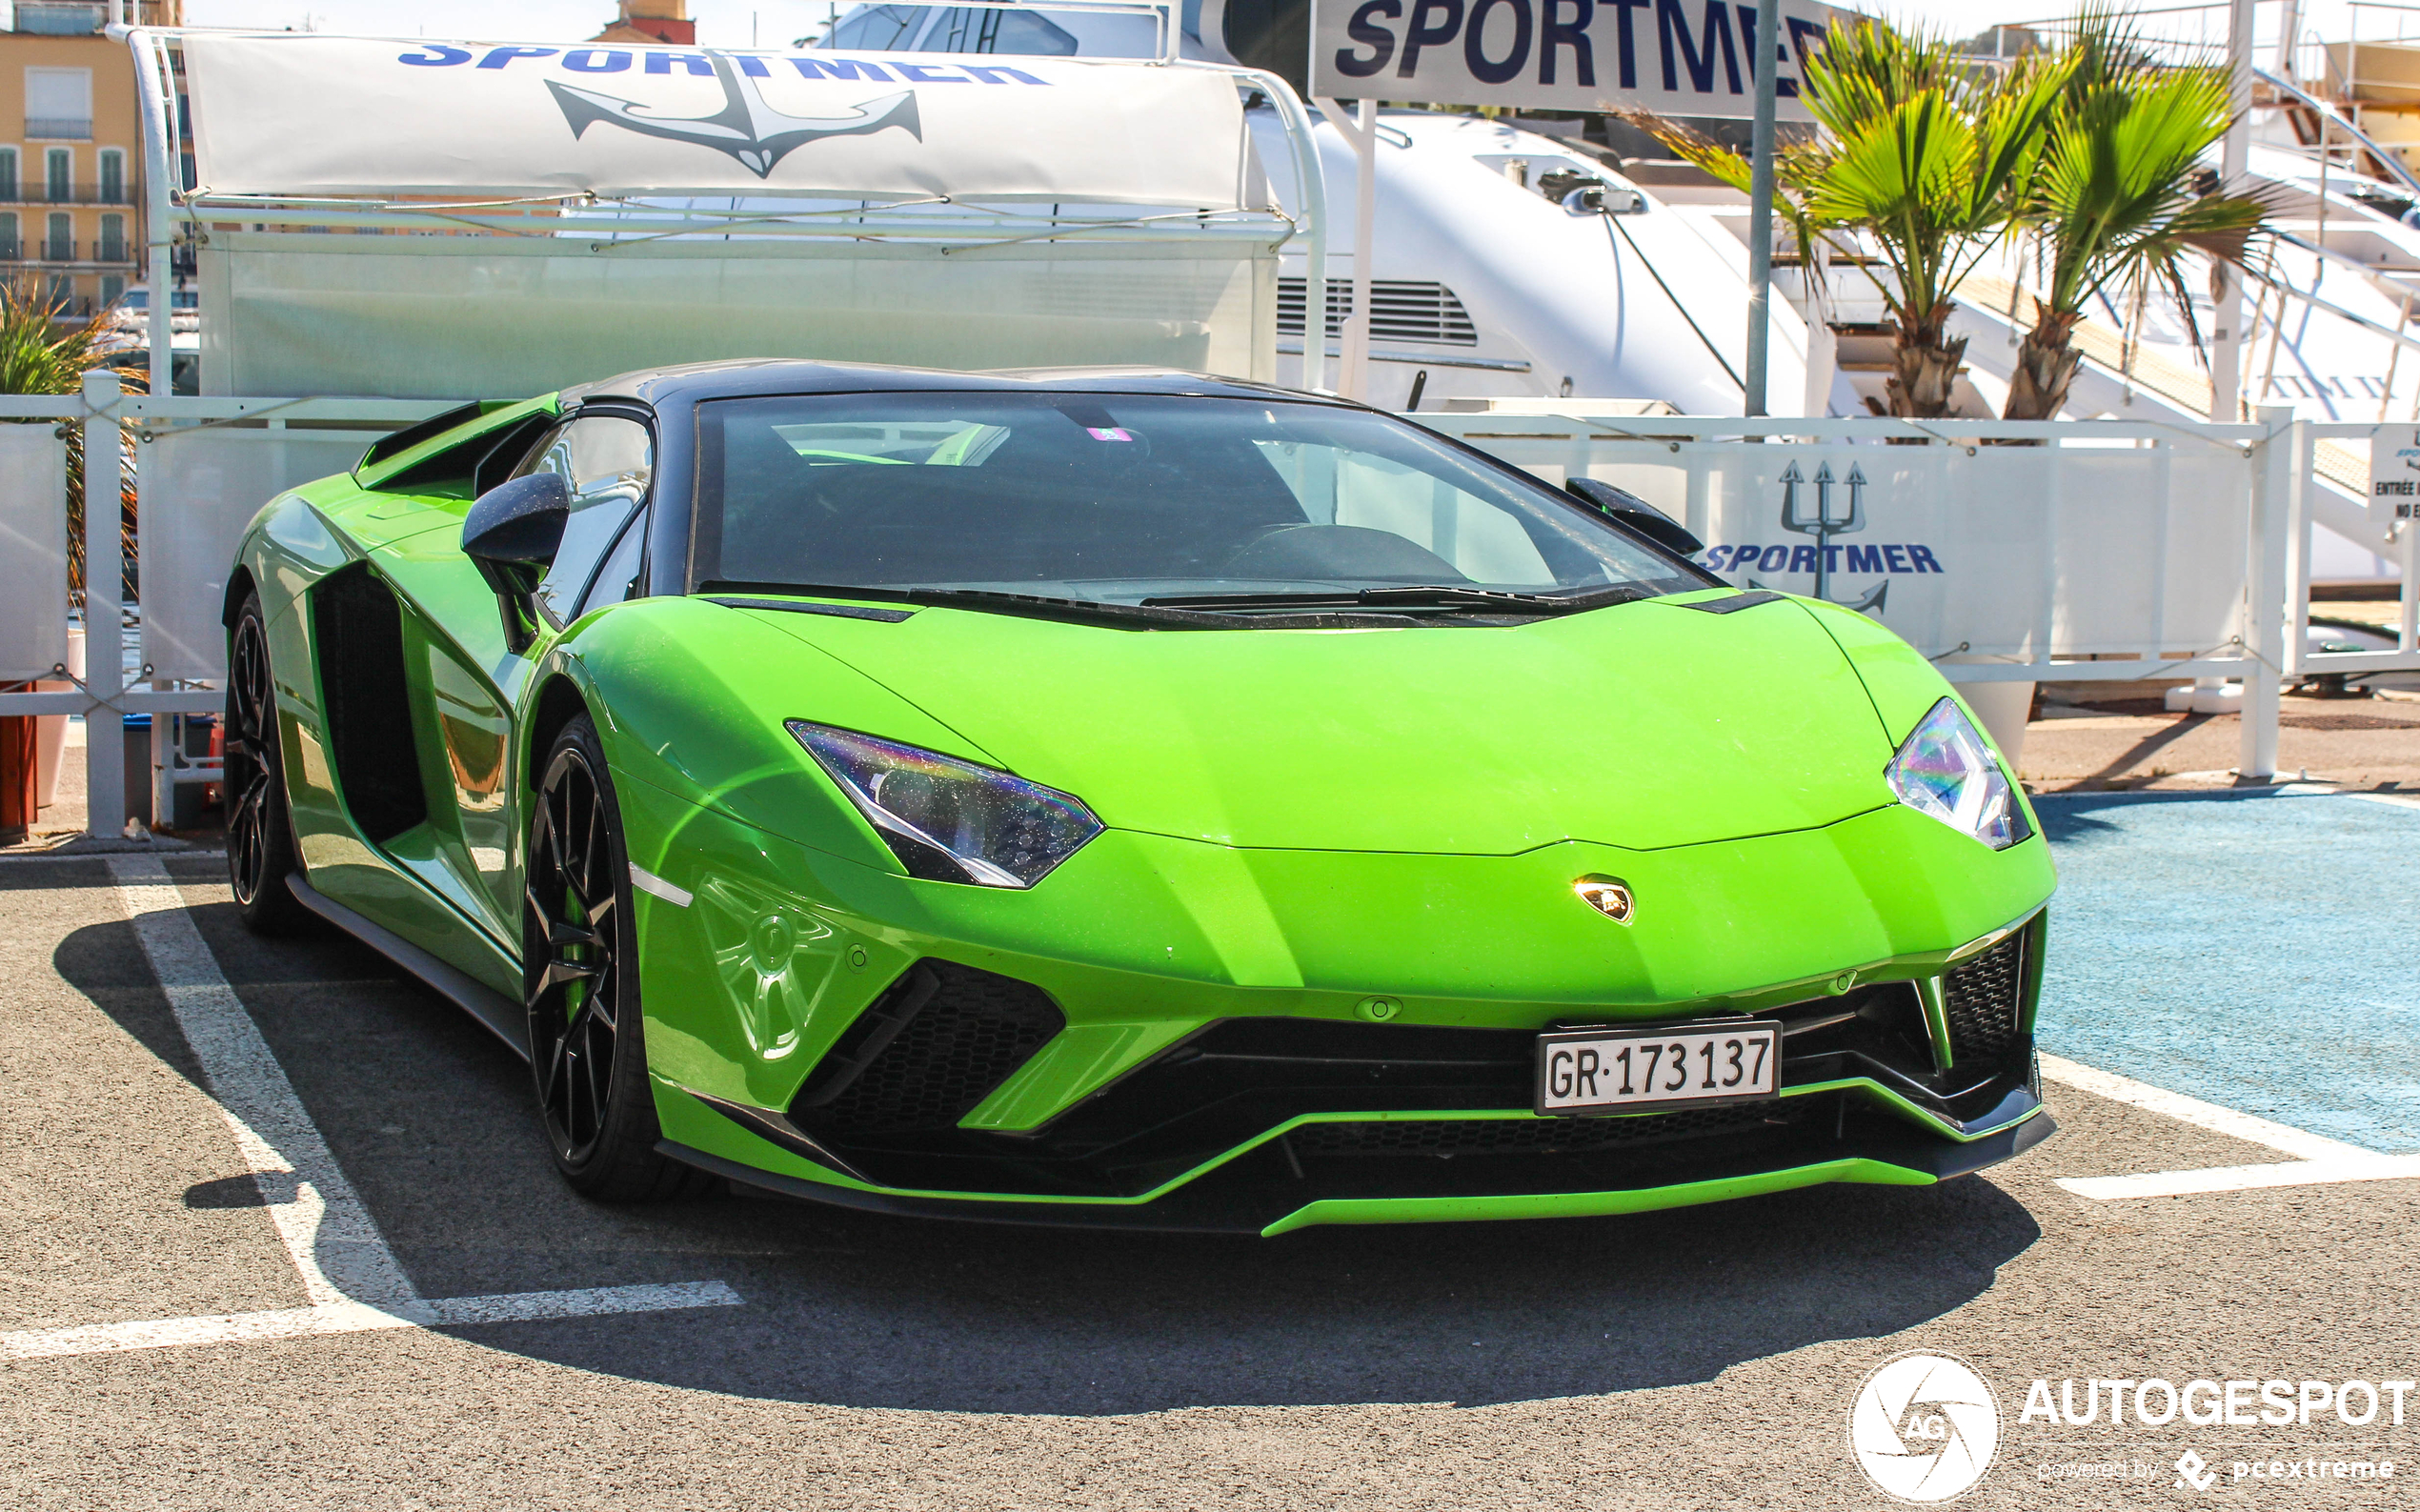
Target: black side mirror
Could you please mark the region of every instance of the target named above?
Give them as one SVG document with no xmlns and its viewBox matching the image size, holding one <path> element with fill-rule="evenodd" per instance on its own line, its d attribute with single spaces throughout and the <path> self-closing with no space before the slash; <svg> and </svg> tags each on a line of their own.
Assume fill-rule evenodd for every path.
<svg viewBox="0 0 2420 1512">
<path fill-rule="evenodd" d="M 1703 550 L 1704 544 L 1677 520 L 1629 492 L 1592 478 L 1577 477 L 1566 480 L 1565 490 L 1627 530 L 1683 556 L 1691 556 Z"/>
<path fill-rule="evenodd" d="M 563 477 L 551 472 L 537 472 L 505 482 L 480 495 L 472 505 L 462 531 L 462 549 L 496 595 L 508 649 L 517 655 L 534 640 L 536 626 L 534 591 L 559 547 L 571 509 L 571 497 Z"/>
</svg>

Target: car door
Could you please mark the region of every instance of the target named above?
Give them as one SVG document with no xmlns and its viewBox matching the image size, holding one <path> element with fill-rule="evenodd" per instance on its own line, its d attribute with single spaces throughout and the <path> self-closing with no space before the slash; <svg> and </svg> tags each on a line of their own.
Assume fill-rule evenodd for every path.
<svg viewBox="0 0 2420 1512">
<path fill-rule="evenodd" d="M 430 683 L 453 796 L 458 842 L 449 857 L 504 938 L 518 939 L 521 824 L 510 774 L 514 706 L 528 684 L 528 668 L 548 638 L 543 636 L 521 657 L 502 651 L 500 643 L 474 648 L 455 642 L 432 643 Z M 648 426 L 633 414 L 588 413 L 558 426 L 534 447 L 513 475 L 547 470 L 564 477 L 574 504 L 560 548 L 534 596 L 549 628 L 559 632 L 589 608 L 628 596 L 645 534 L 640 516 L 652 478 L 655 447 Z"/>
</svg>

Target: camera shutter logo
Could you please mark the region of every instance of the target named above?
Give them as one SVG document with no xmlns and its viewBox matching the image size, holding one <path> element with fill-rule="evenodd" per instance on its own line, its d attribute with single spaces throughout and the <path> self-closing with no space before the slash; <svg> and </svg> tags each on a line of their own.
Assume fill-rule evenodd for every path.
<svg viewBox="0 0 2420 1512">
<path fill-rule="evenodd" d="M 1913 1351 L 1889 1359 L 1865 1379 L 1850 1408 L 1848 1422 L 1851 1456 L 1876 1488 L 1899 1501 L 1915 1503 L 1942 1502 L 1956 1498 L 1981 1482 L 1996 1451 L 2002 1424 L 1995 1396 L 1977 1372 L 1956 1357 Z"/>
</svg>

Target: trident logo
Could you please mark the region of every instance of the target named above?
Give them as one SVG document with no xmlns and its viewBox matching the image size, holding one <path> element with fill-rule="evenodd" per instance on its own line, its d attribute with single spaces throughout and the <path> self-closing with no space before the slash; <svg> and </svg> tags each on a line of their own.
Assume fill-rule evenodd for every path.
<svg viewBox="0 0 2420 1512">
<path fill-rule="evenodd" d="M 710 51 L 708 58 L 725 94 L 725 107 L 715 114 L 692 119 L 653 115 L 649 107 L 552 80 L 546 80 L 576 138 L 600 120 L 639 133 L 704 146 L 729 154 L 762 179 L 787 153 L 805 143 L 828 137 L 872 133 L 896 126 L 921 139 L 914 91 L 901 91 L 855 106 L 848 116 L 808 117 L 788 115 L 770 107 L 752 80 L 741 77 L 723 54 Z"/>
<path fill-rule="evenodd" d="M 1813 481 L 1815 507 L 1811 516 L 1801 511 L 1801 492 L 1807 484 L 1793 459 L 1779 479 L 1785 492 L 1781 521 L 1784 530 L 1815 536 L 1815 597 L 1843 604 L 1859 612 L 1883 610 L 1888 586 L 1886 579 L 1858 600 L 1833 599 L 1829 592 L 1831 541 L 1834 537 L 1864 531 L 1866 523 L 1862 495 L 1867 484 L 1858 464 L 1852 463 L 1845 479 L 1838 480 L 1845 489 L 1849 502 L 1845 515 L 1835 514 L 1832 497 L 1835 482 L 1827 462 L 1820 464 Z"/>
</svg>

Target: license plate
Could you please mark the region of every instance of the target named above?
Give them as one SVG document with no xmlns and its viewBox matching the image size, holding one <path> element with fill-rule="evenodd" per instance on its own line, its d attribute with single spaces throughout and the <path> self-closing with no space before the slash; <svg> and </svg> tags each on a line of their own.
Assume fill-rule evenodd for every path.
<svg viewBox="0 0 2420 1512">
<path fill-rule="evenodd" d="M 1634 1111 L 1668 1111 L 1687 1107 L 1778 1098 L 1780 1026 L 1768 1021 L 1735 1020 L 1684 1026 L 1589 1029 L 1548 1033 L 1539 1038 L 1536 1113 L 1546 1116 L 1576 1116 Z"/>
</svg>

